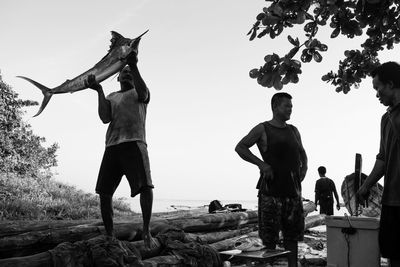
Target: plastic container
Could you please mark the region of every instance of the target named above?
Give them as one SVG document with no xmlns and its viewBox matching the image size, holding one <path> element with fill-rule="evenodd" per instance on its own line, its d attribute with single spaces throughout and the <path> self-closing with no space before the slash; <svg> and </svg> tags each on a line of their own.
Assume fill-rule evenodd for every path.
<svg viewBox="0 0 400 267">
<path fill-rule="evenodd" d="M 380 266 L 380 254 L 378 241 L 379 223 L 379 219 L 375 218 L 346 216 L 326 216 L 327 236 L 327 267 L 375 267 Z"/>
</svg>

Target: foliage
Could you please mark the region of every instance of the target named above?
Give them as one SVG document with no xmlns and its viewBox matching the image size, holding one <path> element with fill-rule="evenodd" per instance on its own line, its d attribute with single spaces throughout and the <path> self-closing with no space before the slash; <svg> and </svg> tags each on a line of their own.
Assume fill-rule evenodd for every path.
<svg viewBox="0 0 400 267">
<path fill-rule="evenodd" d="M 34 178 L 30 177 L 24 177 L 14 174 L 10 174 L 0 173 L 0 220 L 27 220 L 74 219 L 97 219 L 101 218 L 99 204 L 99 198 L 97 195 L 86 193 L 71 186 L 61 183 L 41 174 Z M 113 200 L 114 211 L 116 216 L 125 216 L 132 213 L 128 204 L 121 198 Z"/>
<path fill-rule="evenodd" d="M 400 42 L 400 0 L 266 0 L 266 2 L 272 2 L 257 15 L 255 23 L 249 33 L 251 39 L 267 37 L 273 39 L 283 33 L 284 29 L 293 27 L 295 25 L 304 25 L 303 29 L 307 40 L 300 44 L 298 37 L 294 38 L 289 35 L 288 40 L 294 47 L 283 57 L 276 54 L 270 54 L 264 57 L 265 63 L 261 68 L 250 70 L 250 77 L 255 78 L 260 85 L 279 90 L 287 83 L 297 83 L 299 79 L 298 75 L 301 74 L 301 62 L 306 63 L 313 61 L 321 62 L 323 52 L 327 51 L 328 46 L 320 42 L 316 37 L 319 29 L 327 25 L 332 29 L 331 38 L 336 38 L 340 34 L 348 38 L 360 37 L 365 32 L 366 39 L 361 45 L 361 50 L 344 51 L 344 59 L 339 61 L 339 67 L 336 73 L 331 71 L 322 77 L 323 81 L 329 82 L 335 86 L 337 92 L 348 93 L 353 86 L 357 88 L 362 79 L 366 77 L 372 69 L 379 65 L 378 52 L 385 49 L 392 49 L 394 45 Z M 301 50 L 300 61 L 293 58 Z"/>
<path fill-rule="evenodd" d="M 46 139 L 38 136 L 33 133 L 29 124 L 23 122 L 22 117 L 24 113 L 23 108 L 27 106 L 37 105 L 37 103 L 26 99 L 25 101 L 18 99 L 18 95 L 10 86 L 3 82 L 1 75 L 0 76 L 0 164 L 0 171 L 7 172 L 12 172 L 23 175 L 35 175 L 40 171 L 49 171 L 50 168 L 57 165 L 56 154 L 58 147 L 56 143 L 47 148 L 42 146 Z"/>
</svg>

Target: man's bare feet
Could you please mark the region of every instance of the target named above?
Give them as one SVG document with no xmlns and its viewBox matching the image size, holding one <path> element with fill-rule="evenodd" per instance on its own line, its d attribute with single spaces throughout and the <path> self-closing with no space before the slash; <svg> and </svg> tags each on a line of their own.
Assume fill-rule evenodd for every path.
<svg viewBox="0 0 400 267">
<path fill-rule="evenodd" d="M 106 237 L 106 241 L 111 243 L 114 242 L 118 241 L 116 237 L 114 236 L 116 235 L 110 235 L 106 234 L 105 237 Z"/>
<path fill-rule="evenodd" d="M 148 249 L 152 249 L 157 247 L 158 245 L 158 241 L 154 238 L 152 237 L 150 232 L 143 232 L 142 237 L 146 248 Z"/>
</svg>

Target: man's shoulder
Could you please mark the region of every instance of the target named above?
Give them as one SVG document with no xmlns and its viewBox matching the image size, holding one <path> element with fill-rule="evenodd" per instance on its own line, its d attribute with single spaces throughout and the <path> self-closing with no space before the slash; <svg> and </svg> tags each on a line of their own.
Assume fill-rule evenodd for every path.
<svg viewBox="0 0 400 267">
<path fill-rule="evenodd" d="M 297 133 L 298 131 L 297 127 L 292 124 L 287 124 L 288 127 L 296 131 Z"/>
</svg>

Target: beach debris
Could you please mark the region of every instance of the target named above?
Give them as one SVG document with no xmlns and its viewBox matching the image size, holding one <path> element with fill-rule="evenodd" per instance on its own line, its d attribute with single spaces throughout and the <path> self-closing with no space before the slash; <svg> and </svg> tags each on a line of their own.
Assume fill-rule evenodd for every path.
<svg viewBox="0 0 400 267">
<path fill-rule="evenodd" d="M 72 262 L 76 262 L 77 252 L 84 253 L 93 247 L 84 247 L 89 243 L 98 247 L 100 252 L 107 254 L 107 246 L 121 251 L 113 252 L 115 262 L 119 261 L 125 264 L 120 266 L 141 266 L 139 265 L 128 265 L 135 260 L 132 251 L 138 251 L 143 263 L 147 266 L 156 266 L 164 264 L 176 264 L 183 267 L 182 263 L 187 255 L 171 252 L 168 256 L 163 253 L 164 245 L 157 236 L 162 233 L 182 231 L 184 238 L 179 240 L 184 244 L 174 244 L 180 246 L 198 248 L 206 244 L 211 248 L 205 248 L 205 252 L 233 250 L 236 246 L 244 250 L 253 250 L 262 244 L 258 236 L 257 225 L 258 218 L 257 211 L 236 212 L 209 214 L 204 210 L 204 215 L 196 215 L 191 218 L 177 218 L 172 214 L 168 213 L 165 217 L 158 217 L 154 216 L 151 222 L 151 231 L 153 236 L 159 240 L 155 249 L 147 250 L 141 237 L 142 225 L 140 216 L 120 221 L 116 220 L 114 226 L 117 240 L 104 240 L 104 229 L 101 220 L 84 222 L 78 225 L 58 221 L 50 227 L 37 223 L 33 224 L 35 230 L 31 231 L 27 228 L 20 232 L 11 227 L 7 227 L 11 232 L 7 233 L 3 232 L 0 238 L 0 266 L 25 267 L 28 261 L 30 267 L 49 266 L 54 266 L 52 256 L 61 255 L 60 260 L 68 259 Z M 325 217 L 321 215 L 314 215 L 305 217 L 305 230 L 325 223 Z M 305 254 L 315 256 L 313 253 L 320 252 L 321 258 L 325 250 L 319 251 L 310 247 Z M 65 255 L 58 252 L 60 248 Z M 71 264 L 70 267 L 79 266 Z M 54 251 L 57 246 L 61 247 Z M 189 255 L 194 252 L 188 251 Z"/>
<path fill-rule="evenodd" d="M 222 206 L 221 201 L 217 200 L 212 200 L 214 201 L 211 201 L 208 207 L 208 212 L 210 213 L 227 212 L 227 209 Z"/>
<path fill-rule="evenodd" d="M 245 251 L 256 251 L 265 248 L 265 247 L 263 244 L 261 239 L 257 237 L 242 236 L 237 239 L 234 245 L 234 248 L 238 250 Z"/>
</svg>

